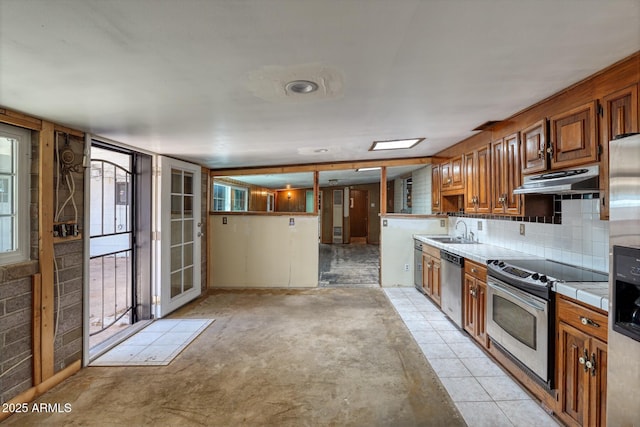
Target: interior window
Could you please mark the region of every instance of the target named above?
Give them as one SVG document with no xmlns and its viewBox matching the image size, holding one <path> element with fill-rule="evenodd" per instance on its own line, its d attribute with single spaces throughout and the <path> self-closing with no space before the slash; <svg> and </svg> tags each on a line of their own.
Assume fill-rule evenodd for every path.
<svg viewBox="0 0 640 427">
<path fill-rule="evenodd" d="M 213 194 L 212 207 L 214 211 L 247 211 L 248 189 L 243 187 L 220 183 L 214 183 Z"/>
<path fill-rule="evenodd" d="M 19 262 L 28 259 L 29 253 L 28 247 L 29 243 L 28 227 L 29 221 L 29 186 L 28 179 L 30 147 L 30 134 L 28 130 L 6 125 L 0 125 L 0 264 L 5 264 Z"/>
</svg>

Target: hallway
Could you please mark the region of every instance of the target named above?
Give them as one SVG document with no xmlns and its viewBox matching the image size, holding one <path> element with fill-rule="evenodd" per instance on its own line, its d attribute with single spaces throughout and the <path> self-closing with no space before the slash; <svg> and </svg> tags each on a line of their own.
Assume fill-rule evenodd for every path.
<svg viewBox="0 0 640 427">
<path fill-rule="evenodd" d="M 365 288 L 379 287 L 380 251 L 379 245 L 360 243 L 352 243 L 350 244 L 320 244 L 319 257 L 319 287 L 330 288 L 352 287 Z"/>
</svg>

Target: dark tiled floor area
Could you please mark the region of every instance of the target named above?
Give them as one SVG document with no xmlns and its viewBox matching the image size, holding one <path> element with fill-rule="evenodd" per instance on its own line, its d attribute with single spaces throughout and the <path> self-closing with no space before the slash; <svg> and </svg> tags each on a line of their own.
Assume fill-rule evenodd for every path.
<svg viewBox="0 0 640 427">
<path fill-rule="evenodd" d="M 379 287 L 379 278 L 380 252 L 379 245 L 351 243 L 353 244 L 320 244 L 319 269 L 319 287 Z"/>
</svg>

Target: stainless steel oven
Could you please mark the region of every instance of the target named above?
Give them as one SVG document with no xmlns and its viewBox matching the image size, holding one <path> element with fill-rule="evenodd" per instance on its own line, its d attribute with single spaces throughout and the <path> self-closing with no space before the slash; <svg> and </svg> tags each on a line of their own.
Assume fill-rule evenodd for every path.
<svg viewBox="0 0 640 427">
<path fill-rule="evenodd" d="M 555 303 L 553 287 L 556 282 L 607 282 L 607 274 L 539 258 L 506 261 L 490 260 L 487 265 L 487 332 L 493 345 L 505 353 L 536 381 L 550 390 L 553 388 L 555 316 Z"/>
<path fill-rule="evenodd" d="M 544 299 L 522 291 L 495 278 L 488 276 L 487 305 L 487 332 L 493 342 L 498 344 L 547 383 L 550 379 L 549 346 L 549 320 L 550 302 Z"/>
</svg>

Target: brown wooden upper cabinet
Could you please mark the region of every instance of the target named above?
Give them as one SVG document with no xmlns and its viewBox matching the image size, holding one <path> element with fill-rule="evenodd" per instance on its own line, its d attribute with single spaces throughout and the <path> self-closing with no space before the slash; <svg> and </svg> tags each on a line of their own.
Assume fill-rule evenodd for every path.
<svg viewBox="0 0 640 427">
<path fill-rule="evenodd" d="M 440 165 L 434 164 L 432 166 L 431 200 L 432 208 L 432 213 L 438 213 L 442 212 L 441 201 Z"/>
<path fill-rule="evenodd" d="M 521 132 L 522 136 L 522 174 L 528 174 L 537 173 L 546 171 L 548 167 L 547 136 L 547 121 L 543 119 L 536 123 L 528 127 Z"/>
<path fill-rule="evenodd" d="M 464 200 L 466 212 L 483 213 L 491 213 L 491 165 L 490 161 L 491 155 L 491 146 L 487 145 L 464 155 L 465 178 L 465 195 Z"/>
<path fill-rule="evenodd" d="M 449 159 L 447 162 L 440 165 L 441 175 L 441 188 L 443 192 L 454 190 L 464 190 L 463 156 L 460 156 Z"/>
<path fill-rule="evenodd" d="M 517 215 L 521 213 L 522 207 L 522 196 L 513 194 L 514 189 L 520 186 L 521 182 L 520 151 L 519 133 L 515 133 L 495 142 L 491 143 L 491 177 L 492 199 L 492 213 L 499 214 Z"/>
<path fill-rule="evenodd" d="M 598 140 L 596 130 L 596 102 L 591 102 L 550 118 L 551 133 L 550 137 L 551 155 L 551 169 L 558 169 L 596 162 L 598 158 Z"/>
<path fill-rule="evenodd" d="M 609 149 L 608 145 L 609 141 L 613 140 L 616 136 L 639 131 L 638 124 L 638 85 L 633 85 L 605 96 L 602 100 L 603 114 L 600 125 L 602 132 L 602 143 L 604 146 L 602 152 L 602 162 L 600 168 L 600 181 L 601 195 L 600 218 L 604 220 L 609 218 Z"/>
</svg>

